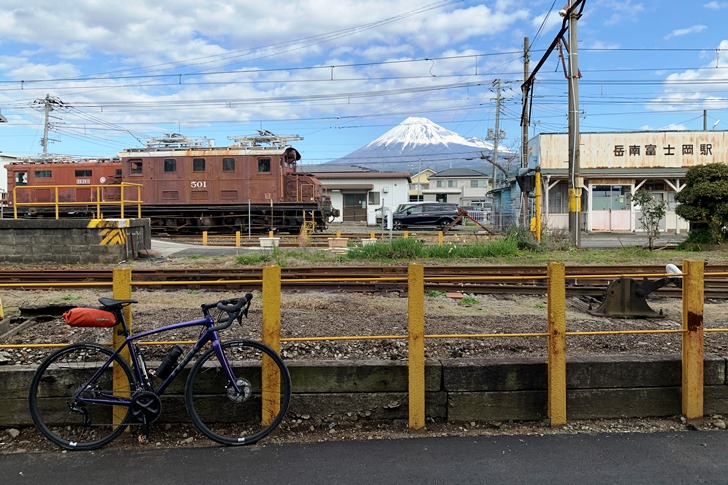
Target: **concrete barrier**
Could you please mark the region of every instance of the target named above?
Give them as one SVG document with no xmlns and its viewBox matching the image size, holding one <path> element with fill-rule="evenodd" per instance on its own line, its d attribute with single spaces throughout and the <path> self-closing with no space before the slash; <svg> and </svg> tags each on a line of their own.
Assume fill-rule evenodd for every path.
<svg viewBox="0 0 728 485">
<path fill-rule="evenodd" d="M 428 419 L 451 422 L 535 421 L 547 418 L 547 366 L 545 359 L 527 358 L 498 359 L 497 358 L 429 360 L 425 367 L 425 411 Z M 567 359 L 567 413 L 570 419 L 678 416 L 681 412 L 681 361 L 679 355 L 661 356 L 639 356 L 618 355 Z M 364 420 L 380 422 L 408 419 L 408 371 L 407 362 L 373 361 L 287 361 L 292 379 L 293 395 L 289 412 L 289 418 L 305 417 L 315 423 L 331 420 L 352 421 Z M 28 389 L 35 367 L 7 366 L 0 369 L 0 426 L 22 426 L 32 424 L 28 410 Z M 726 358 L 707 354 L 704 361 L 705 415 L 728 414 L 728 385 L 726 381 Z M 184 371 L 163 396 L 162 422 L 188 422 L 184 401 Z"/>
<path fill-rule="evenodd" d="M 116 264 L 123 261 L 135 258 L 138 251 L 151 249 L 150 219 L 0 219 L 0 262 L 34 264 L 46 263 L 67 264 Z"/>
</svg>

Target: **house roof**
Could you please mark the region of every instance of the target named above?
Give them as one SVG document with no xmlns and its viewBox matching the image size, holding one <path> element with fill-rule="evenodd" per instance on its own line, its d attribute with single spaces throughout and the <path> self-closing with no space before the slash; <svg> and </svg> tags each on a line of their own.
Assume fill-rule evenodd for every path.
<svg viewBox="0 0 728 485">
<path fill-rule="evenodd" d="M 464 168 L 453 168 L 438 172 L 434 174 L 429 177 L 430 179 L 435 178 L 489 178 L 489 175 L 472 169 Z"/>
<path fill-rule="evenodd" d="M 331 164 L 320 164 L 316 165 L 304 165 L 300 166 L 301 169 L 314 174 L 345 173 L 378 173 L 377 170 L 355 165 Z"/>
</svg>

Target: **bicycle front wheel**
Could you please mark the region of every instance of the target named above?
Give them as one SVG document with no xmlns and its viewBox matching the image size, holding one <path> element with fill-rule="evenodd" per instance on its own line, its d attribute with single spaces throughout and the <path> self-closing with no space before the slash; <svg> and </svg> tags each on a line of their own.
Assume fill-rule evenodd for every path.
<svg viewBox="0 0 728 485">
<path fill-rule="evenodd" d="M 212 348 L 201 356 L 191 370 L 186 383 L 185 396 L 188 411 L 195 426 L 211 440 L 228 445 L 243 445 L 255 443 L 275 429 L 284 417 L 290 401 L 291 391 L 290 375 L 281 358 L 275 351 L 260 342 L 249 340 L 234 340 L 221 343 L 221 348 L 227 362 L 220 362 Z M 233 385 L 225 368 L 228 363 L 237 386 Z"/>
<path fill-rule="evenodd" d="M 132 372 L 127 362 L 117 355 L 108 369 L 94 377 L 96 373 L 113 354 L 112 349 L 91 343 L 79 343 L 64 347 L 51 354 L 38 368 L 31 382 L 29 397 L 30 414 L 38 430 L 51 441 L 67 449 L 76 450 L 89 450 L 98 448 L 111 441 L 123 432 L 130 419 L 129 398 L 133 381 Z M 112 403 L 126 401 L 126 405 L 112 405 Z"/>
</svg>

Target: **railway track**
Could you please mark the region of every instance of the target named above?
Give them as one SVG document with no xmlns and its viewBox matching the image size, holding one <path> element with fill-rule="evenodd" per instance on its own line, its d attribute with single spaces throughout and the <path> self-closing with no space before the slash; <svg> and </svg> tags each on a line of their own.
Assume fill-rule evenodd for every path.
<svg viewBox="0 0 728 485">
<path fill-rule="evenodd" d="M 425 288 L 429 291 L 459 291 L 475 294 L 546 294 L 546 266 L 425 266 Z M 280 269 L 283 289 L 373 292 L 404 292 L 407 288 L 407 266 L 374 267 L 292 267 Z M 210 289 L 235 290 L 259 287 L 262 279 L 262 268 L 188 269 L 159 269 L 153 270 L 137 269 L 133 271 L 132 284 L 136 287 L 154 287 L 162 289 Z M 621 266 L 566 266 L 567 292 L 570 296 L 583 296 L 602 297 L 611 281 L 622 275 L 638 279 L 644 276 L 654 280 L 666 272 L 663 266 Z M 87 287 L 91 284 L 112 285 L 113 270 L 22 270 L 0 270 L 0 287 L 46 287 L 61 286 L 67 288 Z M 705 274 L 705 297 L 715 299 L 728 299 L 728 278 L 719 274 L 728 272 L 728 266 L 711 266 Z M 668 285 L 656 291 L 656 295 L 668 297 L 681 297 L 681 289 Z"/>
</svg>

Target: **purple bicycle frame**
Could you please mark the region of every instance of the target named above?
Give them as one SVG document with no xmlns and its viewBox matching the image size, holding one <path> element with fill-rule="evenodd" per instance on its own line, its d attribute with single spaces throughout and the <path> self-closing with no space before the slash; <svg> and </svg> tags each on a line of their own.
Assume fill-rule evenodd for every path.
<svg viewBox="0 0 728 485">
<path fill-rule="evenodd" d="M 222 350 L 221 343 L 217 330 L 212 329 L 216 323 L 210 315 L 202 319 L 176 323 L 139 333 L 126 336 L 125 340 L 87 382 L 94 382 L 110 365 L 116 356 L 120 354 L 124 348 L 128 348 L 131 360 L 134 364 L 133 368 L 137 384 L 157 395 L 161 395 L 179 373 L 203 347 L 209 340 L 218 360 L 223 368 L 228 378 L 230 385 L 234 387 L 236 392 L 240 391 L 229 363 Z M 190 327 L 193 326 L 206 326 L 207 330 L 201 334 L 197 341 L 164 381 L 155 390 L 148 375 L 143 375 L 139 359 L 133 344 L 135 340 L 166 331 Z M 131 405 L 131 398 L 95 399 L 83 398 L 81 395 L 87 386 L 83 386 L 76 395 L 76 399 L 82 402 L 127 406 Z M 125 332 L 127 332 L 125 323 Z"/>
</svg>

